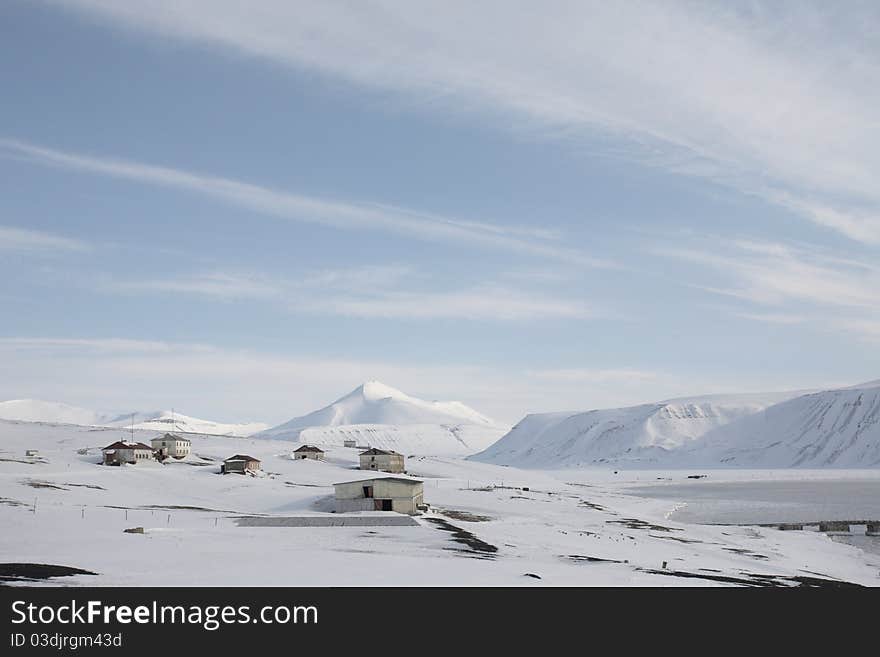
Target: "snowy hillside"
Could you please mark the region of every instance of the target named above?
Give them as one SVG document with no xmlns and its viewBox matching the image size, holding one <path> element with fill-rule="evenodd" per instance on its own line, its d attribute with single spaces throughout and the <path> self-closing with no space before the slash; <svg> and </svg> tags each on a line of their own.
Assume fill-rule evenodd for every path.
<svg viewBox="0 0 880 657">
<path fill-rule="evenodd" d="M 57 424 L 98 425 L 111 420 L 110 416 L 93 411 L 62 403 L 31 399 L 22 399 L 0 402 L 0 419 L 12 420 L 26 422 L 40 422 Z"/>
<path fill-rule="evenodd" d="M 772 406 L 752 416 L 741 419 L 707 434 L 699 446 L 688 454 L 696 462 L 745 467 L 870 467 L 880 465 L 880 380 L 859 386 L 807 394 Z"/>
<path fill-rule="evenodd" d="M 218 435 L 247 436 L 266 429 L 268 425 L 261 423 L 223 423 L 191 417 L 173 411 L 156 411 L 154 412 L 142 412 L 118 416 L 109 422 L 101 423 L 105 426 L 121 427 L 126 428 L 131 427 L 133 418 L 135 429 L 162 431 L 172 431 L 180 433 L 194 433 Z"/>
<path fill-rule="evenodd" d="M 391 449 L 407 454 L 457 455 L 470 454 L 486 448 L 503 435 L 506 429 L 460 402 L 425 401 L 411 396 L 377 381 L 369 381 L 326 407 L 257 434 L 256 437 L 288 440 L 331 445 L 342 445 L 344 440 L 353 439 L 359 444 Z"/>
<path fill-rule="evenodd" d="M 665 460 L 668 454 L 693 442 L 711 430 L 760 411 L 775 403 L 790 398 L 799 393 L 767 393 L 763 394 L 719 395 L 678 399 L 624 408 L 595 410 L 578 413 L 557 413 L 528 415 L 500 440 L 485 451 L 469 458 L 485 462 L 529 468 L 553 468 L 576 467 L 607 463 L 649 463 Z"/>
<path fill-rule="evenodd" d="M 129 428 L 134 424 L 135 429 L 223 435 L 246 436 L 264 430 L 268 425 L 261 423 L 223 423 L 200 419 L 169 411 L 139 412 L 122 414 L 114 413 L 104 413 L 77 407 L 62 403 L 38 400 L 25 399 L 0 402 L 0 419 L 21 422 L 32 422 L 48 424 L 68 424 L 86 426 Z"/>
<path fill-rule="evenodd" d="M 298 440 L 303 443 L 342 446 L 346 440 L 354 440 L 358 446 L 367 446 L 393 450 L 406 455 L 414 454 L 440 456 L 458 456 L 470 454 L 484 449 L 499 439 L 506 431 L 502 428 L 498 428 L 469 425 L 414 424 L 406 425 L 356 424 L 331 427 L 310 427 L 300 430 Z"/>
</svg>

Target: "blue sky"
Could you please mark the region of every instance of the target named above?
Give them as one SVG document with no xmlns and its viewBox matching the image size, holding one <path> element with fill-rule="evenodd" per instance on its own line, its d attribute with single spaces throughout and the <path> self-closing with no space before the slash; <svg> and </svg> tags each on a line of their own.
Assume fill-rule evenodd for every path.
<svg viewBox="0 0 880 657">
<path fill-rule="evenodd" d="M 0 288 L 0 398 L 46 398 L 101 409 L 168 408 L 211 419 L 280 421 L 328 402 L 367 379 L 377 378 L 417 396 L 458 399 L 509 423 L 528 412 L 621 405 L 687 394 L 830 386 L 877 378 L 880 362 L 880 47 L 871 37 L 880 26 L 880 12 L 870 3 L 554 3 L 552 9 L 531 3 L 263 2 L 242 11 L 235 2 L 143 0 L 10 1 L 0 9 Z"/>
</svg>

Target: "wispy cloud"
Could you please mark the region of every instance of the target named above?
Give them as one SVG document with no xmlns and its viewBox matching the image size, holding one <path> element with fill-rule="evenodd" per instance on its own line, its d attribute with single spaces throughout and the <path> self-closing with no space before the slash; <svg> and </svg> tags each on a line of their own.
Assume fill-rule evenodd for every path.
<svg viewBox="0 0 880 657">
<path fill-rule="evenodd" d="M 401 234 L 416 240 L 451 242 L 456 244 L 503 250 L 590 267 L 609 267 L 611 263 L 549 241 L 539 240 L 553 235 L 551 230 L 542 228 L 511 227 L 461 220 L 397 207 L 368 203 L 355 203 L 310 197 L 237 180 L 109 157 L 98 157 L 61 151 L 11 139 L 0 139 L 0 155 L 12 156 L 36 163 L 158 186 L 189 191 L 268 216 L 344 229 L 370 230 Z"/>
<path fill-rule="evenodd" d="M 745 307 L 723 309 L 730 315 L 765 323 L 784 324 L 810 324 L 816 327 L 853 333 L 873 340 L 880 324 L 880 265 L 807 245 L 786 245 L 775 242 L 732 240 L 722 243 L 712 239 L 711 244 L 704 241 L 687 246 L 661 247 L 654 249 L 654 253 L 696 264 L 713 271 L 719 283 L 687 284 L 692 287 L 742 302 Z"/>
<path fill-rule="evenodd" d="M 125 281 L 116 279 L 101 286 L 105 292 L 130 294 L 163 293 L 195 295 L 226 301 L 245 299 L 270 302 L 290 312 L 378 319 L 426 320 L 433 319 L 449 319 L 491 321 L 512 321 L 592 318 L 602 314 L 580 298 L 565 297 L 493 283 L 482 283 L 452 290 L 420 289 L 412 284 L 423 278 L 411 268 L 403 266 L 367 266 L 354 268 L 321 270 L 296 278 L 276 277 L 261 273 L 241 273 L 213 272 L 173 278 Z"/>
<path fill-rule="evenodd" d="M 594 383 L 637 383 L 656 380 L 660 377 L 657 372 L 623 368 L 613 369 L 568 368 L 558 369 L 536 370 L 528 372 L 532 376 L 541 379 L 579 383 L 589 382 Z"/>
<path fill-rule="evenodd" d="M 483 285 L 478 287 L 448 292 L 385 292 L 366 297 L 341 297 L 314 301 L 310 308 L 316 311 L 366 318 L 401 319 L 451 319 L 493 321 L 552 320 L 557 319 L 587 319 L 596 317 L 599 313 L 585 302 L 574 299 L 556 298 L 542 294 L 526 293 L 495 285 Z"/>
<path fill-rule="evenodd" d="M 50 233 L 8 226 L 0 226 L 0 251 L 85 251 L 91 247 L 86 242 Z"/>
<path fill-rule="evenodd" d="M 337 77 L 359 85 L 392 91 L 405 101 L 448 111 L 474 111 L 514 117 L 506 123 L 551 135 L 563 132 L 567 140 L 598 133 L 624 143 L 615 153 L 688 175 L 705 176 L 783 206 L 809 220 L 859 241 L 880 244 L 880 125 L 876 119 L 880 98 L 880 42 L 875 38 L 880 12 L 876 3 L 772 2 L 731 3 L 574 1 L 554 3 L 553 12 L 529 2 L 443 2 L 426 12 L 420 3 L 388 0 L 356 4 L 318 0 L 261 2 L 259 11 L 243 11 L 234 0 L 128 0 L 60 0 L 60 4 L 139 31 L 203 44 Z"/>
<path fill-rule="evenodd" d="M 159 341 L 142 340 L 123 338 L 53 338 L 31 337 L 2 337 L 0 341 L 0 347 L 15 350 L 31 350 L 45 353 L 66 352 L 76 351 L 80 353 L 102 352 L 107 353 L 171 353 L 182 350 L 202 353 L 212 351 L 212 347 L 203 344 L 193 343 L 184 344 Z"/>
</svg>

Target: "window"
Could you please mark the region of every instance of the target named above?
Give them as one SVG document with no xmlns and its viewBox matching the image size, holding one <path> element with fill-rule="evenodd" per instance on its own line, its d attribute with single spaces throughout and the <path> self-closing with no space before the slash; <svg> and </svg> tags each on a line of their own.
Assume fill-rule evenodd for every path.
<svg viewBox="0 0 880 657">
<path fill-rule="evenodd" d="M 363 489 L 363 493 L 365 498 L 372 498 L 373 496 L 373 486 L 364 486 Z"/>
</svg>

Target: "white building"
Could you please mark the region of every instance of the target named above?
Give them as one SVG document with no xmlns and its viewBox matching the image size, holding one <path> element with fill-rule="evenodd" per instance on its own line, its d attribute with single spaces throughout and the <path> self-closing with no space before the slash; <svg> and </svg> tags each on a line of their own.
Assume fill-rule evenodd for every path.
<svg viewBox="0 0 880 657">
<path fill-rule="evenodd" d="M 368 470 L 381 471 L 395 473 L 404 473 L 404 456 L 391 450 L 383 450 L 375 448 L 370 448 L 359 455 L 361 470 Z"/>
<path fill-rule="evenodd" d="M 402 477 L 381 477 L 372 479 L 334 483 L 337 513 L 371 510 L 390 511 L 412 515 L 419 513 L 418 506 L 423 504 L 423 481 Z"/>
<path fill-rule="evenodd" d="M 102 449 L 103 457 L 103 463 L 106 465 L 120 465 L 124 463 L 135 464 L 153 458 L 153 451 L 152 447 L 142 443 L 136 442 L 118 441 Z"/>
<path fill-rule="evenodd" d="M 191 453 L 191 440 L 169 433 L 167 433 L 162 436 L 151 439 L 152 447 L 160 458 L 172 457 L 176 459 L 182 459 Z"/>
</svg>

